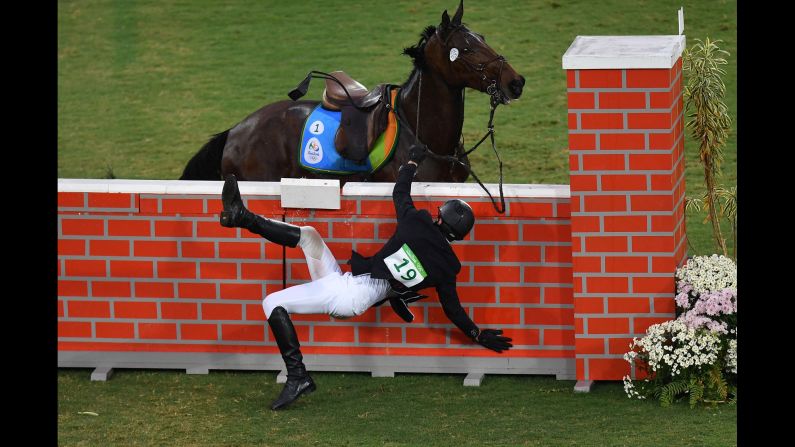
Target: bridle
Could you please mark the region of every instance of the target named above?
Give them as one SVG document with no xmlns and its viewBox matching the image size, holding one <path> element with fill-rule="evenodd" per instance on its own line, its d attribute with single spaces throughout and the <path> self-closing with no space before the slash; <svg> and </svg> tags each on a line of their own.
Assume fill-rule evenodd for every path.
<svg viewBox="0 0 795 447">
<path fill-rule="evenodd" d="M 508 60 L 502 55 L 498 54 L 493 58 L 485 62 L 475 64 L 469 61 L 466 52 L 455 61 L 460 61 L 473 71 L 479 74 L 482 82 L 485 87 L 486 92 L 490 97 L 491 106 L 494 108 L 506 98 L 498 86 L 498 82 L 501 78 L 503 66 Z M 486 74 L 486 70 L 491 64 L 496 62 L 500 63 L 496 78 L 490 80 Z M 447 48 L 449 39 L 464 27 L 459 25 L 452 30 L 442 42 L 444 47 Z"/>
<path fill-rule="evenodd" d="M 464 59 L 465 55 L 458 58 L 474 71 L 479 73 L 486 88 L 486 92 L 490 97 L 490 114 L 486 133 L 471 149 L 464 151 L 459 149 L 464 147 L 462 132 L 462 141 L 456 149 L 456 155 L 443 155 L 437 154 L 427 147 L 428 156 L 437 160 L 451 162 L 451 169 L 456 163 L 463 167 L 476 181 L 488 195 L 496 211 L 501 214 L 505 213 L 505 201 L 503 191 L 503 175 L 502 162 L 496 149 L 494 134 L 493 118 L 497 106 L 502 103 L 504 96 L 496 83 L 501 76 L 503 65 L 508 61 L 502 55 L 498 55 L 494 58 L 484 63 L 474 64 Z M 467 163 L 461 161 L 480 146 L 487 137 L 490 137 L 491 145 L 499 164 L 499 178 L 500 208 L 494 198 Z M 419 124 L 422 84 L 422 70 L 419 68 L 419 88 L 417 104 L 415 142 L 419 142 Z M 500 62 L 497 79 L 487 79 L 486 68 L 494 62 Z M 447 37 L 443 42 L 446 49 L 449 38 L 462 27 L 457 26 Z M 465 100 L 465 87 L 462 91 L 462 124 L 463 119 Z M 412 133 L 405 123 L 401 123 L 405 129 Z M 400 121 L 404 121 L 398 112 L 396 115 Z"/>
</svg>

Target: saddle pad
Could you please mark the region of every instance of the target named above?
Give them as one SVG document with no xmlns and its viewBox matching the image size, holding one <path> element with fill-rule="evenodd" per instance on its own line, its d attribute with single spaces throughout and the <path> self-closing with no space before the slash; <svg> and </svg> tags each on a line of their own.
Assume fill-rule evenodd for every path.
<svg viewBox="0 0 795 447">
<path fill-rule="evenodd" d="M 388 112 L 388 125 L 384 133 L 377 138 L 365 163 L 361 164 L 341 157 L 335 147 L 334 140 L 341 121 L 341 112 L 328 110 L 318 104 L 306 119 L 302 133 L 299 160 L 302 167 L 311 171 L 331 174 L 344 175 L 359 173 L 372 173 L 376 171 L 391 159 L 398 142 L 398 124 L 393 111 Z M 391 92 L 392 105 L 395 106 L 397 88 Z"/>
</svg>

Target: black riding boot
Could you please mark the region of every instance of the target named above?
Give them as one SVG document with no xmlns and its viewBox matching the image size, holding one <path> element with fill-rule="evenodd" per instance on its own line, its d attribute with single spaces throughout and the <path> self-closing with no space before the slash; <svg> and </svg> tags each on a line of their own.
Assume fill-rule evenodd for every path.
<svg viewBox="0 0 795 447">
<path fill-rule="evenodd" d="M 241 227 L 261 236 L 274 243 L 291 247 L 296 247 L 300 238 L 300 227 L 290 224 L 275 220 L 264 218 L 253 213 L 246 209 L 242 201 L 235 176 L 231 174 L 226 177 L 222 192 L 222 201 L 224 210 L 220 215 L 220 224 L 225 227 Z"/>
<path fill-rule="evenodd" d="M 268 320 L 269 325 L 279 348 L 287 369 L 287 381 L 280 395 L 271 405 L 271 410 L 277 410 L 285 407 L 292 403 L 301 395 L 315 391 L 316 385 L 306 371 L 296 332 L 289 316 L 285 309 L 279 306 L 273 310 Z"/>
</svg>

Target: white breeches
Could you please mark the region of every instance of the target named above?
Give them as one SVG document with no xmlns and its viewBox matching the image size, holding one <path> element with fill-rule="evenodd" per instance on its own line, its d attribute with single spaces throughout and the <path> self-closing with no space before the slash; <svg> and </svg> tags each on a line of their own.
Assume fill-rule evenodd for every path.
<svg viewBox="0 0 795 447">
<path fill-rule="evenodd" d="M 371 278 L 369 274 L 354 276 L 349 272 L 343 273 L 333 255 L 317 231 L 313 227 L 303 226 L 298 244 L 302 249 L 306 259 L 312 281 L 284 289 L 266 296 L 262 304 L 267 319 L 274 308 L 281 306 L 290 314 L 329 314 L 336 318 L 347 318 L 362 314 L 371 306 L 385 297 L 390 288 L 388 280 Z"/>
</svg>

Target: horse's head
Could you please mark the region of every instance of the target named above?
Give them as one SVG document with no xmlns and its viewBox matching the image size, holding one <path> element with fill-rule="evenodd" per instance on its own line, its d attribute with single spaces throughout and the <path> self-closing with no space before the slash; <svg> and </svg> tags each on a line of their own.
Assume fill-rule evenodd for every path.
<svg viewBox="0 0 795 447">
<path fill-rule="evenodd" d="M 441 24 L 437 27 L 428 27 L 422 35 L 426 40 L 419 62 L 415 56 L 415 63 L 420 62 L 441 75 L 449 85 L 462 88 L 469 87 L 487 93 L 500 103 L 507 103 L 521 96 L 525 80 L 523 76 L 519 75 L 503 56 L 498 54 L 487 44 L 483 36 L 468 29 L 461 21 L 463 14 L 463 0 L 461 0 L 458 9 L 451 20 L 446 10 L 442 14 Z M 408 48 L 406 54 L 411 55 Z"/>
</svg>

